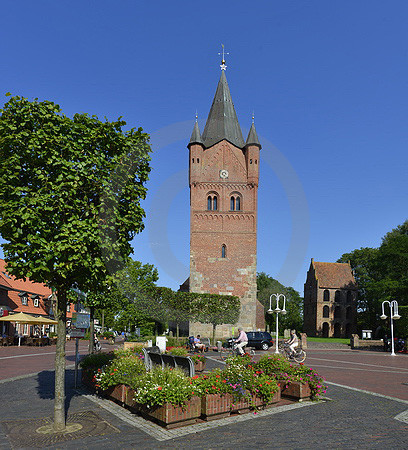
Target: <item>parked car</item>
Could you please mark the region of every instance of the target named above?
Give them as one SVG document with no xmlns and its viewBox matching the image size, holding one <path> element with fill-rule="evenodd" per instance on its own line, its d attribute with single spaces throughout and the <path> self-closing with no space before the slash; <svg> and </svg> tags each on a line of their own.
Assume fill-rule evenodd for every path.
<svg viewBox="0 0 408 450">
<path fill-rule="evenodd" d="M 246 332 L 248 339 L 248 345 L 249 347 L 253 347 L 258 349 L 267 350 L 269 349 L 269 347 L 273 346 L 273 341 L 272 337 L 270 333 L 265 331 L 249 331 L 251 332 Z"/>
<path fill-rule="evenodd" d="M 257 349 L 267 350 L 273 345 L 273 341 L 272 337 L 269 332 L 263 331 L 252 331 L 246 332 L 248 339 L 248 347 L 253 347 Z M 223 346 L 228 348 L 231 347 L 234 340 L 232 337 L 225 342 Z"/>
</svg>

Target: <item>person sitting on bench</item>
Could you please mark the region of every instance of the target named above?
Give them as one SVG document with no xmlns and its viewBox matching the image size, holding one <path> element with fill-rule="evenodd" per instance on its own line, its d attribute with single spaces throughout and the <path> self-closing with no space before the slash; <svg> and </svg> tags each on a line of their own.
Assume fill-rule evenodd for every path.
<svg viewBox="0 0 408 450">
<path fill-rule="evenodd" d="M 201 343 L 200 337 L 199 333 L 194 339 L 194 345 L 197 349 L 198 351 L 203 352 L 204 352 L 205 348 L 205 344 Z"/>
</svg>

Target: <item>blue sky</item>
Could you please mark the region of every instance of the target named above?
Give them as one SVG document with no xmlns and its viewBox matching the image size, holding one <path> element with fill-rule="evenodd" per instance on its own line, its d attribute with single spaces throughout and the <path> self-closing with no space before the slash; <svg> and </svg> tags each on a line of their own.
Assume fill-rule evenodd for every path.
<svg viewBox="0 0 408 450">
<path fill-rule="evenodd" d="M 227 77 L 241 127 L 246 136 L 254 110 L 256 127 L 263 146 L 259 189 L 258 268 L 302 292 L 310 259 L 334 262 L 344 253 L 360 247 L 381 245 L 381 236 L 407 219 L 408 77 L 408 5 L 407 1 L 317 0 L 172 2 L 116 1 L 16 1 L 2 0 L 0 21 L 0 105 L 6 101 L 5 93 L 55 101 L 69 117 L 78 112 L 87 112 L 111 120 L 123 115 L 129 126 L 141 127 L 152 136 L 153 154 L 148 197 L 144 204 L 147 215 L 145 231 L 134 239 L 134 258 L 157 265 L 161 284 L 176 289 L 188 275 L 189 253 L 189 229 L 188 152 L 187 147 L 197 110 L 202 131 L 219 80 L 220 44 L 224 42 L 227 53 Z"/>
</svg>

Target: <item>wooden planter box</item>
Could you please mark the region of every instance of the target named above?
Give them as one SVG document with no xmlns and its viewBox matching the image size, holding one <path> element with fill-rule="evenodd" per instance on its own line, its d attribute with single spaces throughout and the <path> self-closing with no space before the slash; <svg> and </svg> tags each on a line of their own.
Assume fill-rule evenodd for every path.
<svg viewBox="0 0 408 450">
<path fill-rule="evenodd" d="M 201 414 L 204 419 L 208 421 L 225 417 L 229 416 L 230 414 L 232 400 L 232 396 L 229 394 L 222 395 L 220 394 L 208 394 L 201 398 Z"/>
<path fill-rule="evenodd" d="M 137 402 L 134 400 L 135 390 L 129 387 L 130 386 L 125 386 L 124 400 L 124 404 L 132 411 L 134 412 L 138 412 L 139 408 Z"/>
<path fill-rule="evenodd" d="M 108 388 L 107 390 L 103 391 L 103 395 L 107 398 L 116 402 L 122 405 L 126 404 L 125 403 L 125 400 L 127 388 L 128 387 L 122 384 L 118 384 L 120 385 L 113 386 Z"/>
<path fill-rule="evenodd" d="M 281 393 L 282 397 L 287 397 L 292 398 L 298 400 L 302 400 L 310 398 L 311 394 L 311 390 L 308 383 L 303 384 L 299 381 L 292 381 L 286 388 L 285 382 L 281 382 Z"/>
<path fill-rule="evenodd" d="M 197 397 L 194 397 L 182 407 L 180 406 L 174 406 L 170 403 L 166 403 L 161 406 L 155 406 L 148 408 L 144 405 L 139 405 L 139 413 L 147 419 L 154 421 L 168 429 L 174 428 L 195 423 L 201 414 L 201 398 Z"/>
</svg>

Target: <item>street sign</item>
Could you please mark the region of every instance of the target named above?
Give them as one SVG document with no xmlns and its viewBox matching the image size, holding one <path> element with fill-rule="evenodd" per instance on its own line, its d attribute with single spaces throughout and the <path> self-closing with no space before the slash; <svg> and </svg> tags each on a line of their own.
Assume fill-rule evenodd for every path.
<svg viewBox="0 0 408 450">
<path fill-rule="evenodd" d="M 70 338 L 83 338 L 85 335 L 85 329 L 71 329 L 71 330 L 69 334 Z"/>
<path fill-rule="evenodd" d="M 77 313 L 73 313 L 72 320 L 72 327 L 75 328 L 82 328 L 86 329 L 90 327 L 90 314 Z"/>
</svg>

